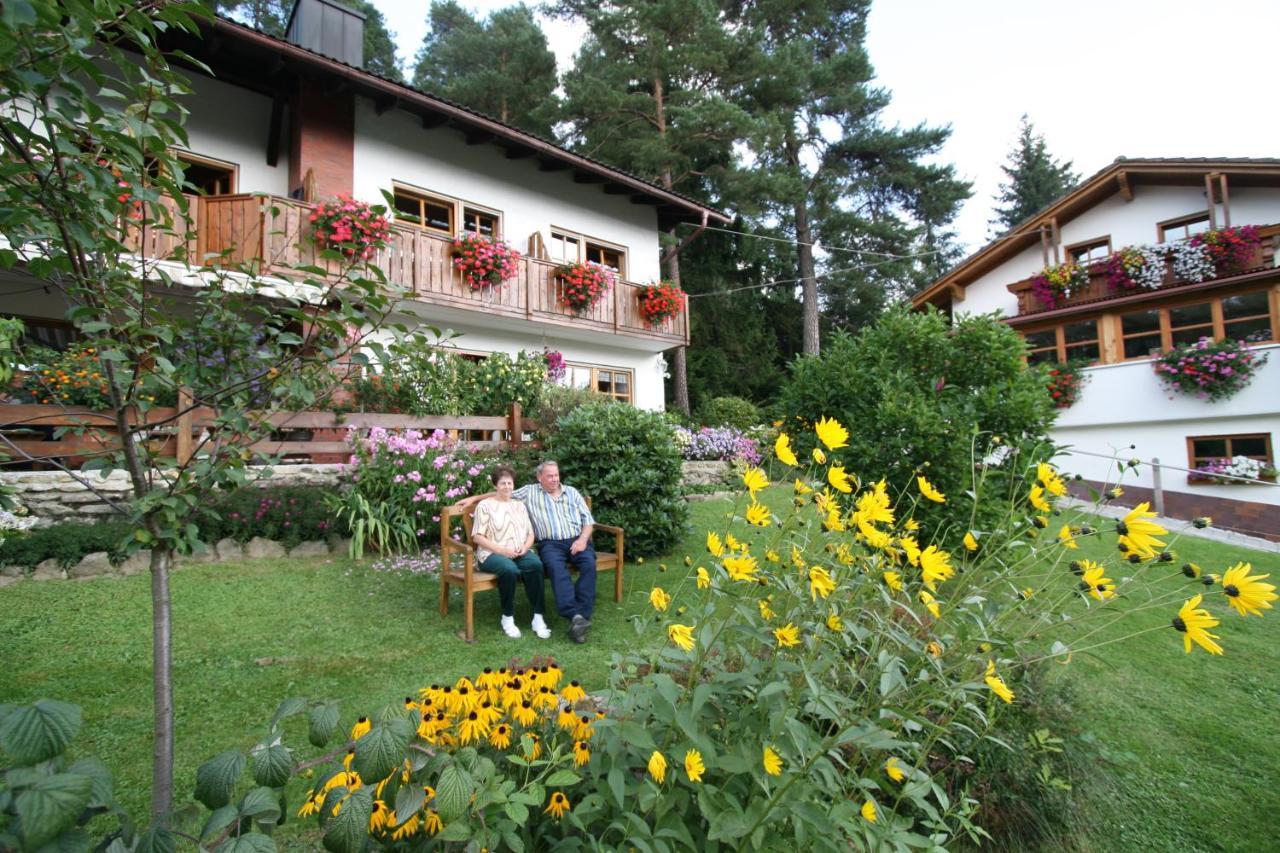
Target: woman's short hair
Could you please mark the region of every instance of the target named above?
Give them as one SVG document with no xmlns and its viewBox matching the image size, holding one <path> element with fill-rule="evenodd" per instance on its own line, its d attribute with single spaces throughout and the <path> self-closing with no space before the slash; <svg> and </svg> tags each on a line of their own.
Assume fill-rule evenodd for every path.
<svg viewBox="0 0 1280 853">
<path fill-rule="evenodd" d="M 511 478 L 513 483 L 515 482 L 515 471 L 513 467 L 505 464 L 501 464 L 494 467 L 490 474 L 491 483 L 496 486 L 501 479 L 505 476 Z"/>
</svg>

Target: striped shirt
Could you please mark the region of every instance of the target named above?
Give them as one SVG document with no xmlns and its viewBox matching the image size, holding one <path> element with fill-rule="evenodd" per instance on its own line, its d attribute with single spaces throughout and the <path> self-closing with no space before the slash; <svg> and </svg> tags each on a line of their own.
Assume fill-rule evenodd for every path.
<svg viewBox="0 0 1280 853">
<path fill-rule="evenodd" d="M 577 490 L 569 486 L 562 486 L 559 497 L 552 497 L 537 482 L 520 487 L 512 493 L 512 497 L 525 503 L 537 539 L 571 539 L 579 536 L 585 526 L 594 524 L 594 520 L 583 498 Z"/>
</svg>

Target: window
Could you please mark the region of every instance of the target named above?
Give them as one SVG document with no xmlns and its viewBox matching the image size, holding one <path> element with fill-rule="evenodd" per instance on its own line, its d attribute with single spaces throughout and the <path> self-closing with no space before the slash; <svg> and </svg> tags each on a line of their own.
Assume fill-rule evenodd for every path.
<svg viewBox="0 0 1280 853">
<path fill-rule="evenodd" d="M 480 235 L 490 239 L 499 239 L 499 216 L 495 213 L 477 208 L 465 207 L 463 213 L 463 231 Z"/>
<path fill-rule="evenodd" d="M 1075 360 L 1098 362 L 1101 354 L 1097 319 L 1090 319 L 1070 322 L 1046 329 L 1022 333 L 1028 345 L 1027 359 L 1029 364 Z"/>
<path fill-rule="evenodd" d="M 1158 355 L 1163 349 L 1161 326 L 1161 313 L 1159 309 L 1149 309 L 1122 315 L 1120 319 L 1124 359 L 1140 358 Z"/>
<path fill-rule="evenodd" d="M 1069 260 L 1079 265 L 1087 265 L 1092 263 L 1106 260 L 1111 253 L 1111 245 L 1109 236 L 1070 245 L 1066 249 L 1066 253 Z"/>
<path fill-rule="evenodd" d="M 453 200 L 430 196 L 398 187 L 394 187 L 395 218 L 399 221 L 419 226 L 427 230 L 436 231 L 452 236 L 454 232 L 455 211 L 456 205 Z"/>
<path fill-rule="evenodd" d="M 211 196 L 232 194 L 236 192 L 237 167 L 233 164 L 202 157 L 179 151 L 176 156 L 183 162 L 184 182 L 202 195 Z"/>
<path fill-rule="evenodd" d="M 563 263 L 591 262 L 611 268 L 622 278 L 626 277 L 625 261 L 626 257 L 626 247 L 606 243 L 573 233 L 557 229 L 551 231 L 549 255 L 552 260 Z"/>
<path fill-rule="evenodd" d="M 1158 224 L 1159 242 L 1166 243 L 1188 238 L 1196 234 L 1210 230 L 1210 222 L 1209 215 L 1206 211 L 1180 217 L 1162 222 Z"/>
<path fill-rule="evenodd" d="M 1178 346 L 1195 343 L 1202 337 L 1215 338 L 1211 302 L 1177 306 L 1167 309 L 1169 319 L 1170 339 L 1172 346 Z"/>
<path fill-rule="evenodd" d="M 633 374 L 631 370 L 572 363 L 568 363 L 562 384 L 577 388 L 589 388 L 618 401 L 631 403 L 633 399 Z"/>
<path fill-rule="evenodd" d="M 1221 301 L 1223 328 L 1223 333 L 1226 338 L 1251 342 L 1273 341 L 1277 338 L 1276 329 L 1273 324 L 1267 292 L 1262 290 L 1223 297 Z"/>
<path fill-rule="evenodd" d="M 66 350 L 71 343 L 79 338 L 73 324 L 61 320 L 6 314 L 0 314 L 0 317 L 15 317 L 23 321 L 23 343 L 27 346 L 41 346 L 60 351 Z"/>
<path fill-rule="evenodd" d="M 1268 468 L 1274 467 L 1270 433 L 1248 434 L 1187 437 L 1189 468 L 1198 469 L 1215 460 L 1231 459 L 1237 456 L 1244 456 L 1258 461 Z"/>
<path fill-rule="evenodd" d="M 1204 336 L 1217 340 L 1225 338 L 1253 343 L 1273 342 L 1277 340 L 1277 320 L 1267 288 L 1217 297 L 1203 301 L 1132 311 L 1119 315 L 1123 359 L 1143 358 L 1156 355 L 1170 347 L 1194 343 Z"/>
</svg>

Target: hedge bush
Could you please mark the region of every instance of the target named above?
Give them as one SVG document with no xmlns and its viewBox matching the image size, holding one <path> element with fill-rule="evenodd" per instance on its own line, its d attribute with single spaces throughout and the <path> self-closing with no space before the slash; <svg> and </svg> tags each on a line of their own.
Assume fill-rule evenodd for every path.
<svg viewBox="0 0 1280 853">
<path fill-rule="evenodd" d="M 27 534 L 6 539 L 0 546 L 0 565 L 34 566 L 47 559 L 57 559 L 62 568 L 76 565 L 86 554 L 104 551 L 110 553 L 112 563 L 124 560 L 124 544 L 133 534 L 133 525 L 124 521 L 102 521 L 97 523 L 65 522 L 30 530 Z"/>
<path fill-rule="evenodd" d="M 973 487 L 975 466 L 1000 449 L 1044 441 L 1055 414 L 1042 374 L 1025 366 L 1023 339 L 995 315 L 961 317 L 953 323 L 937 311 L 914 312 L 896 308 L 854 336 L 837 334 L 819 357 L 803 357 L 792 363 L 790 380 L 781 389 L 779 408 L 793 415 L 782 427 L 795 438 L 798 452 L 808 455 L 814 443 L 811 425 L 823 417 L 834 417 L 849 428 L 848 446 L 831 454 L 852 473 L 873 481 L 885 477 L 892 489 L 915 494 L 914 478 L 922 473 L 945 494 L 960 494 Z M 956 522 L 945 535 L 947 541 L 966 532 L 971 519 L 960 517 L 960 501 L 941 505 L 923 501 L 919 515 Z M 986 488 L 999 488 L 998 469 L 987 476 Z M 979 500 L 979 512 L 988 512 L 998 501 Z"/>
<path fill-rule="evenodd" d="M 760 409 L 749 400 L 735 396 L 722 396 L 710 399 L 700 406 L 696 418 L 702 424 L 708 426 L 727 426 L 745 430 L 763 423 L 763 416 Z"/>
<path fill-rule="evenodd" d="M 581 406 L 561 418 L 547 445 L 547 455 L 559 462 L 562 480 L 593 499 L 593 513 L 602 521 L 626 528 L 628 554 L 644 555 L 661 553 L 671 548 L 685 532 L 689 511 L 680 493 L 681 457 L 665 419 L 659 414 L 616 403 L 593 403 Z"/>
<path fill-rule="evenodd" d="M 200 537 L 204 542 L 214 543 L 225 537 L 244 543 L 258 536 L 274 540 L 290 548 L 304 541 L 323 540 L 334 531 L 334 520 L 323 499 L 323 490 L 317 487 L 297 486 L 296 487 L 242 488 L 226 494 L 215 503 L 212 511 L 199 521 Z"/>
</svg>

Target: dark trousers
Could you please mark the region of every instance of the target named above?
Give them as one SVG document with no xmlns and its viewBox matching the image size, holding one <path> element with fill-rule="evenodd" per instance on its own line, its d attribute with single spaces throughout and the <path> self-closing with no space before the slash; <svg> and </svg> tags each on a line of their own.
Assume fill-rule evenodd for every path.
<svg viewBox="0 0 1280 853">
<path fill-rule="evenodd" d="M 596 556 L 593 546 L 589 544 L 584 550 L 576 554 L 570 554 L 570 547 L 575 539 L 542 540 L 537 543 L 539 554 L 551 580 L 558 613 L 567 620 L 578 614 L 589 620 L 593 612 L 596 594 Z M 576 567 L 579 575 L 575 584 L 572 580 L 568 566 Z"/>
<path fill-rule="evenodd" d="M 534 614 L 544 614 L 545 600 L 543 565 L 537 554 L 531 551 L 513 560 L 493 553 L 480 564 L 479 570 L 497 575 L 501 611 L 503 616 L 514 616 L 515 595 L 517 579 L 522 580 Z"/>
</svg>

